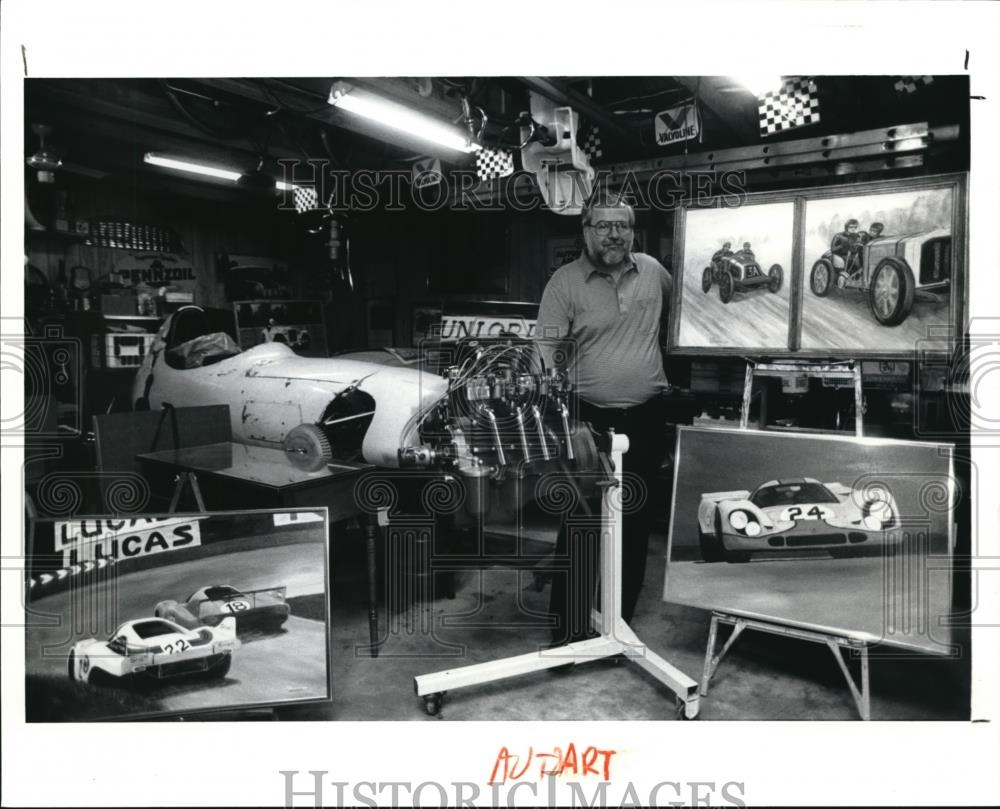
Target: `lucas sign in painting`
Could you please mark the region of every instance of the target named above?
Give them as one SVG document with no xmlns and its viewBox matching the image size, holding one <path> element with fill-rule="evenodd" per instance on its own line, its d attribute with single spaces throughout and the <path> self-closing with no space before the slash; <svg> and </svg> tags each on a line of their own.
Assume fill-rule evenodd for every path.
<svg viewBox="0 0 1000 809">
<path fill-rule="evenodd" d="M 737 430 L 680 428 L 677 446 L 677 467 L 670 532 L 665 600 L 940 655 L 949 651 L 949 631 L 940 620 L 950 613 L 952 526 L 955 502 L 950 446 L 937 444 Z"/>
</svg>

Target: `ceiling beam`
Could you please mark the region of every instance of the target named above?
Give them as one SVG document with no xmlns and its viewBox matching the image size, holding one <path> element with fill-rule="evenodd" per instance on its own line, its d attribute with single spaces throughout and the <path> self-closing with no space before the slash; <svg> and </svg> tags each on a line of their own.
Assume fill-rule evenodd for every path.
<svg viewBox="0 0 1000 809">
<path fill-rule="evenodd" d="M 600 127 L 602 135 L 628 142 L 635 140 L 634 136 L 606 109 L 588 97 L 558 80 L 544 77 L 521 77 L 521 81 L 532 90 L 561 105 L 570 107 L 586 116 Z"/>
<path fill-rule="evenodd" d="M 692 77 L 682 77 L 678 76 L 673 79 L 689 90 L 698 100 L 724 127 L 730 131 L 738 143 L 753 143 L 760 139 L 757 100 L 749 91 L 736 88 L 732 79 L 724 76 Z"/>
<path fill-rule="evenodd" d="M 65 106 L 85 111 L 90 115 L 100 115 L 128 122 L 132 127 L 150 129 L 210 142 L 249 143 L 251 139 L 249 135 L 237 138 L 224 138 L 217 135 L 209 135 L 184 120 L 167 100 L 112 81 L 76 80 L 43 81 L 32 88 L 26 100 L 29 114 L 33 112 L 34 106 L 51 105 Z M 261 123 L 265 123 L 262 114 Z"/>
<path fill-rule="evenodd" d="M 179 136 L 135 126 L 124 120 L 100 116 L 81 117 L 71 108 L 46 109 L 44 120 L 52 125 L 54 130 L 48 141 L 53 147 L 57 147 L 67 160 L 97 169 L 134 171 L 141 168 L 143 155 L 146 151 L 162 152 L 171 156 L 228 167 L 241 171 L 248 171 L 255 167 L 258 157 L 256 152 L 185 136 Z M 273 159 L 284 157 L 302 158 L 302 154 L 281 149 L 270 151 L 272 159 L 271 171 L 276 169 Z"/>
</svg>

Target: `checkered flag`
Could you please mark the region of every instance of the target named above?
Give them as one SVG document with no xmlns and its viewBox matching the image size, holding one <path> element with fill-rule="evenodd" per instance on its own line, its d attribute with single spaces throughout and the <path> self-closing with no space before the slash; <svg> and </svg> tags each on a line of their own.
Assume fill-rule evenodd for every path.
<svg viewBox="0 0 1000 809">
<path fill-rule="evenodd" d="M 816 85 L 813 80 L 806 78 L 798 78 L 785 81 L 781 89 L 776 92 L 769 92 L 758 99 L 760 135 L 765 136 L 816 123 L 820 121 L 819 102 Z"/>
<path fill-rule="evenodd" d="M 513 153 L 507 149 L 483 147 L 477 151 L 477 173 L 482 182 L 502 177 L 510 176 L 514 171 Z"/>
<path fill-rule="evenodd" d="M 293 201 L 295 209 L 297 213 L 304 213 L 318 207 L 318 194 L 315 188 L 311 186 L 294 186 L 293 195 Z"/>
<path fill-rule="evenodd" d="M 898 76 L 893 86 L 897 93 L 912 94 L 923 87 L 930 84 L 934 81 L 933 76 L 922 76 L 907 75 L 903 76 Z"/>
<path fill-rule="evenodd" d="M 596 125 L 592 125 L 584 131 L 583 137 L 578 141 L 580 147 L 587 155 L 592 162 L 602 157 L 603 153 L 602 142 L 599 129 Z"/>
</svg>

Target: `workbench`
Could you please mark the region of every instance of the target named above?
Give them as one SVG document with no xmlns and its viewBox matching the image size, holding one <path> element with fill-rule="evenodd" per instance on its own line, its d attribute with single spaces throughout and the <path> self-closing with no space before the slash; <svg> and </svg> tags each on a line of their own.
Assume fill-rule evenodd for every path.
<svg viewBox="0 0 1000 809">
<path fill-rule="evenodd" d="M 169 510 L 176 511 L 185 487 L 190 487 L 199 511 L 207 511 L 205 490 L 214 509 L 247 507 L 262 508 L 326 507 L 330 524 L 355 518 L 365 532 L 368 574 L 370 652 L 373 657 L 378 654 L 377 570 L 376 566 L 377 520 L 358 506 L 353 492 L 359 476 L 375 468 L 368 463 L 332 462 L 318 471 L 307 471 L 292 464 L 283 450 L 225 441 L 203 445 L 136 454 L 136 459 L 148 473 L 167 472 L 174 476 L 175 486 Z"/>
</svg>

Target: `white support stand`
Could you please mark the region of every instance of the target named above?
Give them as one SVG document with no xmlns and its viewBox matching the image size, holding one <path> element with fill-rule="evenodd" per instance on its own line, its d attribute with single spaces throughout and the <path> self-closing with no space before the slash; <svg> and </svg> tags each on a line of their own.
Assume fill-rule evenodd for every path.
<svg viewBox="0 0 1000 809">
<path fill-rule="evenodd" d="M 620 502 L 615 503 L 614 498 L 622 483 L 622 457 L 628 448 L 628 437 L 613 434 L 611 452 L 614 474 L 602 492 L 601 575 L 601 609 L 592 613 L 592 625 L 601 634 L 596 638 L 489 662 L 417 676 L 413 679 L 416 695 L 424 699 L 425 710 L 432 716 L 439 711 L 445 691 L 492 682 L 569 664 L 577 665 L 621 654 L 634 662 L 676 694 L 678 718 L 694 720 L 699 710 L 698 683 L 647 647 L 621 617 L 621 562 L 622 518 Z"/>
<path fill-rule="evenodd" d="M 700 692 L 701 696 L 707 696 L 710 680 L 724 657 L 745 629 L 750 629 L 824 644 L 831 650 L 846 681 L 862 720 L 870 720 L 869 662 L 867 641 L 859 639 L 795 628 L 780 624 L 713 611 L 712 615 Z M 846 648 L 859 654 L 861 663 L 860 686 L 856 683 L 845 662 L 841 650 Z M 733 629 L 719 653 L 715 653 L 719 623 L 731 625 Z"/>
</svg>

